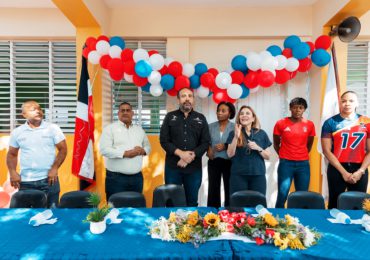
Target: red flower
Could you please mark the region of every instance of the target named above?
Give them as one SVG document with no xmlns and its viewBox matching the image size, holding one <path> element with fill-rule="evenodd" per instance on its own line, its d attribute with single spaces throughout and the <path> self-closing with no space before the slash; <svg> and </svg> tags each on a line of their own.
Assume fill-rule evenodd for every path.
<svg viewBox="0 0 370 260">
<path fill-rule="evenodd" d="M 207 229 L 208 225 L 205 219 L 203 219 L 203 225 L 205 229 L 206 227 Z"/>
<path fill-rule="evenodd" d="M 274 236 L 274 230 L 270 229 L 266 229 L 265 233 L 269 238 L 270 236 L 270 238 Z"/>
<path fill-rule="evenodd" d="M 234 226 L 232 224 L 228 223 L 226 227 L 228 233 L 229 232 L 234 233 Z"/>
<path fill-rule="evenodd" d="M 258 237 L 256 238 L 255 239 L 257 245 L 261 245 L 265 243 L 265 242 L 262 238 Z"/>
<path fill-rule="evenodd" d="M 247 220 L 248 225 L 250 225 L 252 227 L 256 225 L 255 219 L 253 217 L 249 216 L 248 215 Z"/>
<path fill-rule="evenodd" d="M 240 219 L 236 221 L 235 225 L 239 228 L 242 228 L 240 227 L 244 226 L 245 222 L 245 219 L 244 218 L 240 218 Z"/>
</svg>

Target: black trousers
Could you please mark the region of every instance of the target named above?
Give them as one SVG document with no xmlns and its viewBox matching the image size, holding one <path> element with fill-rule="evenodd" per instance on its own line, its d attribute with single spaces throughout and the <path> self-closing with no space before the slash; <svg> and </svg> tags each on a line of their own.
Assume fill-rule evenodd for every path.
<svg viewBox="0 0 370 260">
<path fill-rule="evenodd" d="M 225 206 L 229 206 L 229 182 L 230 176 L 231 160 L 220 158 L 216 158 L 213 160 L 208 160 L 208 194 L 207 207 L 215 207 L 217 208 L 221 206 L 221 178 L 223 179 L 224 187 L 225 202 Z"/>
<path fill-rule="evenodd" d="M 329 209 L 333 208 L 337 208 L 337 202 L 339 195 L 347 190 L 350 191 L 357 191 L 366 192 L 368 183 L 368 173 L 367 169 L 365 173 L 357 183 L 352 184 L 345 182 L 342 176 L 339 171 L 330 164 L 329 164 L 327 172 L 327 176 L 329 192 L 329 202 L 328 207 Z M 361 163 L 341 163 L 344 168 L 350 173 L 357 171 L 361 167 Z"/>
</svg>

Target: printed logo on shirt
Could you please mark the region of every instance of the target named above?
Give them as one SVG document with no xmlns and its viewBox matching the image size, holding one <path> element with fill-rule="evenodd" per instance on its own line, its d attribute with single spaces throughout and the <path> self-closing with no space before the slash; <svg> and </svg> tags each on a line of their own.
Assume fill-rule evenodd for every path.
<svg viewBox="0 0 370 260">
<path fill-rule="evenodd" d="M 192 119 L 198 123 L 198 124 L 202 124 L 203 123 L 201 119 L 198 117 L 196 118 Z"/>
<path fill-rule="evenodd" d="M 287 126 L 284 130 L 284 132 L 290 131 L 292 130 L 288 127 Z"/>
<path fill-rule="evenodd" d="M 365 123 L 360 123 L 360 128 L 366 128 L 366 127 Z"/>
<path fill-rule="evenodd" d="M 305 132 L 307 132 L 307 127 L 304 126 L 303 128 L 303 132 L 307 133 Z"/>
<path fill-rule="evenodd" d="M 171 121 L 176 121 L 177 117 L 176 115 L 173 115 Z"/>
</svg>

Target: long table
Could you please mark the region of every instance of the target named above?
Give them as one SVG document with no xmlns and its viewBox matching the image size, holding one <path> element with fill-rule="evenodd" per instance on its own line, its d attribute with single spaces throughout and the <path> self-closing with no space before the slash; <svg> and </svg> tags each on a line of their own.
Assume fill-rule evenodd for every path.
<svg viewBox="0 0 370 260">
<path fill-rule="evenodd" d="M 332 224 L 325 219 L 329 217 L 329 212 L 324 210 L 270 209 L 272 213 L 282 216 L 288 213 L 299 218 L 304 225 L 316 228 L 324 235 L 318 244 L 306 250 L 287 250 L 281 251 L 276 247 L 269 245 L 258 246 L 253 243 L 245 243 L 240 241 L 228 240 L 209 241 L 197 247 L 190 243 L 183 244 L 179 242 L 167 242 L 150 238 L 147 227 L 154 220 L 162 216 L 167 217 L 172 209 L 168 208 L 142 208 L 138 209 L 122 208 L 120 217 L 125 220 L 120 224 L 109 225 L 105 233 L 98 235 L 91 234 L 89 230 L 89 224 L 81 222 L 91 209 L 53 209 L 54 216 L 58 218 L 58 222 L 53 225 L 43 225 L 35 228 L 27 223 L 31 217 L 42 210 L 38 209 L 0 209 L 0 259 L 248 259 L 252 258 L 261 259 L 370 259 L 370 233 L 365 232 L 360 225 L 348 225 Z M 345 211 L 353 218 L 360 218 L 364 212 L 361 211 Z M 216 212 L 214 208 L 198 208 L 199 212 L 204 214 L 211 211 Z M 247 209 L 251 213 L 256 213 Z"/>
</svg>

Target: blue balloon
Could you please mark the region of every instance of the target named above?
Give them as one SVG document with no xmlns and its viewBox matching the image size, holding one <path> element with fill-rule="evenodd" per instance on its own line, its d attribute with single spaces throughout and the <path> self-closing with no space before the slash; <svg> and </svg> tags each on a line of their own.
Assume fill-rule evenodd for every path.
<svg viewBox="0 0 370 260">
<path fill-rule="evenodd" d="M 322 49 L 317 49 L 312 53 L 311 57 L 312 61 L 316 66 L 321 67 L 325 66 L 326 65 L 330 62 L 331 57 L 329 53 L 326 50 Z"/>
<path fill-rule="evenodd" d="M 295 35 L 290 35 L 292 36 L 288 36 L 284 41 L 284 48 L 291 48 L 291 49 L 296 45 L 300 43 L 301 43 L 301 41 L 299 37 Z"/>
<path fill-rule="evenodd" d="M 267 51 L 271 53 L 272 56 L 277 56 L 282 54 L 282 51 L 280 47 L 276 45 L 272 45 L 268 47 L 267 50 Z"/>
<path fill-rule="evenodd" d="M 112 36 L 109 42 L 111 47 L 112 46 L 115 45 L 119 46 L 122 50 L 125 48 L 125 42 L 121 37 L 117 36 L 113 36 L 113 38 Z"/>
<path fill-rule="evenodd" d="M 250 89 L 248 88 L 242 83 L 241 86 L 243 91 L 241 96 L 240 99 L 246 98 L 250 93 Z"/>
<path fill-rule="evenodd" d="M 169 90 L 173 88 L 175 83 L 175 80 L 173 76 L 169 74 L 164 74 L 166 75 L 163 75 L 161 79 L 160 84 L 164 90 Z"/>
<path fill-rule="evenodd" d="M 301 42 L 293 47 L 292 51 L 293 57 L 294 57 L 299 60 L 301 60 L 307 57 L 310 53 L 310 47 L 307 43 L 303 42 Z"/>
<path fill-rule="evenodd" d="M 238 70 L 243 72 L 244 74 L 248 71 L 247 64 L 246 65 L 247 58 L 245 56 L 241 55 L 236 55 L 232 60 L 231 65 L 234 70 Z"/>
<path fill-rule="evenodd" d="M 189 78 L 190 82 L 190 84 L 191 88 L 196 89 L 200 87 L 200 77 L 196 74 L 195 74 Z"/>
<path fill-rule="evenodd" d="M 148 92 L 149 94 L 150 90 L 151 83 L 147 83 L 145 86 L 141 87 L 142 91 L 147 92 Z"/>
<path fill-rule="evenodd" d="M 203 74 L 208 71 L 208 69 L 206 65 L 207 64 L 201 63 L 199 63 L 195 65 L 195 74 L 198 74 L 196 75 L 201 76 Z"/>
<path fill-rule="evenodd" d="M 148 62 L 144 60 L 139 60 L 135 65 L 135 71 L 139 77 L 145 78 L 149 76 L 151 74 L 152 70 L 151 66 Z"/>
</svg>

